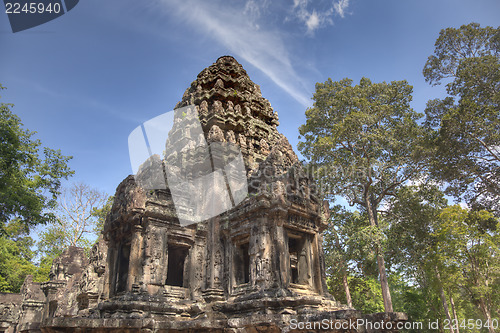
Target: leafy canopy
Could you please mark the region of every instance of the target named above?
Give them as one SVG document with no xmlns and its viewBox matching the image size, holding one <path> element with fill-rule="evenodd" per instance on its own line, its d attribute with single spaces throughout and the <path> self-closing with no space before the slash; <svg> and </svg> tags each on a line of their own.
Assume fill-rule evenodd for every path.
<svg viewBox="0 0 500 333">
<path fill-rule="evenodd" d="M 314 106 L 306 111 L 307 122 L 298 129 L 305 140 L 299 143 L 299 149 L 310 161 L 311 166 L 316 169 L 316 176 L 325 183 L 319 185 L 325 195 L 331 199 L 339 195 L 347 199 L 351 205 L 356 204 L 366 212 L 372 233 L 379 234 L 378 207 L 402 185 L 411 180 L 419 179 L 426 165 L 421 146 L 426 132 L 417 122 L 421 115 L 412 110 L 409 105 L 411 99 L 412 87 L 405 81 L 374 83 L 363 77 L 358 85 L 352 86 L 352 80 L 346 79 L 334 82 L 330 79 L 324 83 L 317 83 L 314 98 Z M 392 312 L 393 308 L 386 271 L 381 240 L 375 237 L 374 243 L 385 311 Z"/>
<path fill-rule="evenodd" d="M 54 208 L 61 183 L 61 179 L 65 179 L 73 173 L 67 164 L 71 157 L 63 156 L 60 151 L 41 146 L 41 142 L 33 138 L 35 133 L 23 128 L 20 118 L 11 112 L 12 104 L 0 103 L 0 227 L 0 232 L 5 232 L 5 227 L 9 220 L 17 217 L 28 226 L 43 224 L 54 220 L 54 215 L 46 209 Z M 0 90 L 5 88 L 0 85 Z"/>
<path fill-rule="evenodd" d="M 19 292 L 26 276 L 30 274 L 34 276 L 34 281 L 38 282 L 44 280 L 44 274 L 33 262 L 35 254 L 32 248 L 35 243 L 33 239 L 29 236 L 29 229 L 18 219 L 12 219 L 5 227 L 4 234 L 0 236 L 0 292 L 8 292 L 12 293 Z"/>
<path fill-rule="evenodd" d="M 298 129 L 305 140 L 299 143 L 299 149 L 319 171 L 319 179 L 326 180 L 325 195 L 340 195 L 348 199 L 351 204 L 358 204 L 366 208 L 366 199 L 376 208 L 387 195 L 393 195 L 396 188 L 408 180 L 418 177 L 425 166 L 422 157 L 421 141 L 425 133 L 416 121 L 422 116 L 410 108 L 412 88 L 406 81 L 400 81 L 373 83 L 367 78 L 363 78 L 358 85 L 352 86 L 352 80 L 346 79 L 334 82 L 330 79 L 324 83 L 317 83 L 314 98 L 314 106 L 306 111 L 307 122 Z"/>
<path fill-rule="evenodd" d="M 427 263 L 434 260 L 436 249 L 436 241 L 432 234 L 435 228 L 436 221 L 440 213 L 447 205 L 447 201 L 442 193 L 437 186 L 429 184 L 423 184 L 402 187 L 388 203 L 389 208 L 387 213 L 384 218 L 390 226 L 387 231 L 389 241 L 388 248 L 391 254 L 389 261 L 409 278 L 422 284 L 425 279 L 425 267 Z"/>
<path fill-rule="evenodd" d="M 468 210 L 456 205 L 443 209 L 437 222 L 433 235 L 437 240 L 438 252 L 441 257 L 441 263 L 449 271 L 456 271 L 460 273 L 454 282 L 460 284 L 466 290 L 470 300 L 479 306 L 482 298 L 493 310 L 500 306 L 500 295 L 497 289 L 500 282 L 500 222 L 490 212 L 483 210 Z"/>
<path fill-rule="evenodd" d="M 500 28 L 482 27 L 475 22 L 458 28 L 449 28 L 442 30 L 436 42 L 434 54 L 429 57 L 423 71 L 426 81 L 432 84 L 439 84 L 444 80 L 448 81 L 446 87 L 449 97 L 429 101 L 426 110 L 426 127 L 433 132 L 434 159 L 432 165 L 432 172 L 434 176 L 448 183 L 447 192 L 458 198 L 465 198 L 473 207 L 493 209 L 499 211 L 500 191 L 500 42 Z"/>
</svg>

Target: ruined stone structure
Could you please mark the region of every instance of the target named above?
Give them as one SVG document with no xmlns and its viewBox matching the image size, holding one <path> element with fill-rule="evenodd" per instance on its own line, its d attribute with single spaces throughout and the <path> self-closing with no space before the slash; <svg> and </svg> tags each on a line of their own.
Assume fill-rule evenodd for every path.
<svg viewBox="0 0 500 333">
<path fill-rule="evenodd" d="M 328 210 L 317 195 L 312 180 L 304 171 L 286 138 L 278 132 L 278 116 L 239 63 L 233 57 L 225 56 L 199 74 L 175 108 L 194 105 L 208 143 L 231 143 L 238 146 L 242 153 L 248 185 L 248 196 L 231 210 L 198 223 L 185 226 L 180 225 L 170 189 L 144 190 L 131 175 L 118 186 L 111 212 L 107 218 L 102 236 L 87 260 L 81 249 L 71 247 L 53 263 L 49 282 L 37 284 L 27 278 L 20 296 L 2 296 L 3 310 L 0 319 L 0 332 L 10 327 L 11 332 L 155 332 L 288 332 L 292 321 L 315 323 L 325 320 L 331 323 L 347 323 L 362 317 L 359 312 L 340 304 L 327 292 L 321 233 L 326 227 Z M 174 125 L 168 140 L 180 140 L 188 135 Z M 400 314 L 386 314 L 380 318 L 386 321 L 397 321 L 405 318 Z M 170 161 L 157 158 L 150 161 L 168 169 Z M 323 331 L 364 331 L 362 327 Z"/>
</svg>

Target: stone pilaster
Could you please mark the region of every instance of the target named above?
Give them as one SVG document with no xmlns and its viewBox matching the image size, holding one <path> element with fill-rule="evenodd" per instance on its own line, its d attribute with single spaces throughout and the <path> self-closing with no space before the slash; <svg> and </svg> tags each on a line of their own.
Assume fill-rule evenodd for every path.
<svg viewBox="0 0 500 333">
<path fill-rule="evenodd" d="M 143 284 L 143 268 L 142 264 L 143 260 L 143 237 L 142 235 L 143 231 L 143 227 L 138 224 L 134 224 L 132 232 L 131 242 L 130 247 L 130 256 L 128 273 L 127 288 L 128 291 L 131 291 Z"/>
</svg>

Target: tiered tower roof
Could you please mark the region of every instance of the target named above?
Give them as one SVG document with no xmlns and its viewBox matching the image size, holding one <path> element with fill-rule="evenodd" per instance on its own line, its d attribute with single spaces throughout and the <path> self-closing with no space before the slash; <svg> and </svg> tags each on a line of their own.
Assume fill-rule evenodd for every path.
<svg viewBox="0 0 500 333">
<path fill-rule="evenodd" d="M 273 110 L 269 101 L 262 96 L 259 86 L 253 82 L 241 65 L 232 56 L 222 56 L 216 62 L 198 74 L 197 78 L 185 92 L 181 101 L 176 105 L 176 109 L 184 106 L 195 105 L 198 112 L 205 136 L 208 142 L 227 142 L 237 144 L 240 148 L 248 171 L 256 169 L 259 163 L 265 160 L 273 147 L 284 138 L 276 129 L 279 124 L 277 112 Z"/>
</svg>

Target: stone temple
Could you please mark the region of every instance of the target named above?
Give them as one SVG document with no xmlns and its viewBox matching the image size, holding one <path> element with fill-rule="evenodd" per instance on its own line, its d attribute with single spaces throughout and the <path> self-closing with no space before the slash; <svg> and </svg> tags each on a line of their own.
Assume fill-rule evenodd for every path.
<svg viewBox="0 0 500 333">
<path fill-rule="evenodd" d="M 240 149 L 249 191 L 244 199 L 223 213 L 189 225 L 179 224 L 179 216 L 169 187 L 147 191 L 138 184 L 137 177 L 129 176 L 117 188 L 111 212 L 107 217 L 103 232 L 88 258 L 80 248 L 70 248 L 54 261 L 48 282 L 34 283 L 28 275 L 20 294 L 0 294 L 0 332 L 253 332 L 365 332 L 365 328 L 345 325 L 364 317 L 359 312 L 337 302 L 327 291 L 321 233 L 327 227 L 328 207 L 318 195 L 311 177 L 305 172 L 287 139 L 278 132 L 278 116 L 267 99 L 262 97 L 259 86 L 252 82 L 244 69 L 233 57 L 224 56 L 202 71 L 186 91 L 175 109 L 193 104 L 207 143 L 231 143 Z M 144 175 L 155 165 L 166 171 L 171 164 L 170 158 L 155 157 L 139 172 Z M 387 313 L 372 317 L 389 322 L 405 321 L 404 314 Z M 181 140 L 186 135 L 179 126 L 173 126 L 168 140 Z M 194 163 L 196 155 L 172 157 Z M 299 321 L 310 326 L 293 325 Z M 189 120 L 189 115 L 177 116 Z"/>
</svg>

